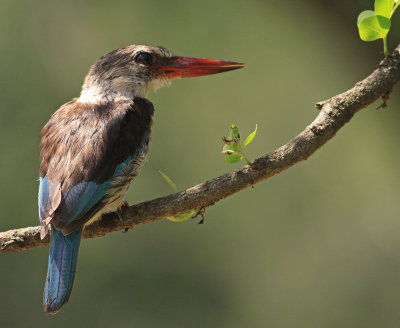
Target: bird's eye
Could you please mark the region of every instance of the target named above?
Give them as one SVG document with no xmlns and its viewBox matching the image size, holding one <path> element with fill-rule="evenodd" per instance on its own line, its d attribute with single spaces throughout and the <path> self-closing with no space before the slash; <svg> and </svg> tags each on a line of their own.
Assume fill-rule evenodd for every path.
<svg viewBox="0 0 400 328">
<path fill-rule="evenodd" d="M 146 66 L 149 66 L 153 64 L 153 57 L 151 54 L 144 52 L 139 52 L 135 57 L 135 61 L 140 64 L 142 64 Z"/>
</svg>

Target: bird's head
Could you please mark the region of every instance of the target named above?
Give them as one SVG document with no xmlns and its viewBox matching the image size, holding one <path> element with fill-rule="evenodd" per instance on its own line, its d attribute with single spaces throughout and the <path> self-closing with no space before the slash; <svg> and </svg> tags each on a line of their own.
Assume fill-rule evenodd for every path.
<svg viewBox="0 0 400 328">
<path fill-rule="evenodd" d="M 129 45 L 115 50 L 101 57 L 91 68 L 85 79 L 79 102 L 96 103 L 119 99 L 139 97 L 145 98 L 148 92 L 151 88 L 155 90 L 161 87 L 170 85 L 172 79 L 184 77 L 193 77 L 219 73 L 244 67 L 244 64 L 230 61 L 176 56 L 170 51 L 163 47 L 143 45 Z"/>
</svg>

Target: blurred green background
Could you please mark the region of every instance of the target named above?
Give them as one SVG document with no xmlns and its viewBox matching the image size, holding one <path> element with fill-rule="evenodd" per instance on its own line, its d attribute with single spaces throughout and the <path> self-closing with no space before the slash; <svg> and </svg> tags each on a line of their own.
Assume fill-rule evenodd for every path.
<svg viewBox="0 0 400 328">
<path fill-rule="evenodd" d="M 0 255 L 0 327 L 346 327 L 396 327 L 400 321 L 400 235 L 399 112 L 400 97 L 398 85 L 393 91 L 388 109 L 376 111 L 379 101 L 361 112 L 331 141 L 308 160 L 269 180 L 207 208 L 205 225 L 197 225 L 198 219 L 176 224 L 166 220 L 138 227 L 126 234 L 116 233 L 82 242 L 75 284 L 69 303 L 54 317 L 42 312 L 42 293 L 47 265 L 48 247 Z M 260 131 L 246 153 L 250 159 L 271 151 L 299 133 L 317 114 L 314 103 L 346 90 L 373 70 L 381 58 L 382 42 L 366 43 L 359 39 L 355 23 L 359 11 L 373 8 L 373 1 L 190 1 L 56 1 L 2 0 L 0 6 L 0 145 L 1 153 L 0 231 L 37 224 L 38 157 L 39 131 L 58 107 L 79 94 L 81 84 L 90 65 L 103 54 L 121 46 L 136 43 L 163 45 L 180 55 L 216 58 L 246 62 L 247 69 L 207 77 L 175 81 L 171 87 L 149 95 L 156 108 L 155 121 L 148 161 L 126 198 L 132 204 L 168 194 L 171 190 L 157 171 L 162 169 L 183 189 L 231 170 L 238 165 L 226 165 L 221 154 L 221 136 L 228 134 L 230 123 L 237 123 L 243 135 L 252 131 L 257 123 Z M 396 13 L 389 39 L 391 50 L 400 40 L 400 13 Z"/>
</svg>

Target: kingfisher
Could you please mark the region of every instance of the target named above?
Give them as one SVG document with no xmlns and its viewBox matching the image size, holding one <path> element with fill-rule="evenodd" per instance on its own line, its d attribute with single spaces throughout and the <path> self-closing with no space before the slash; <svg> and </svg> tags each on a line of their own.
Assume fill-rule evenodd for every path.
<svg viewBox="0 0 400 328">
<path fill-rule="evenodd" d="M 90 69 L 85 78 L 79 98 L 75 98 L 60 107 L 52 116 L 41 132 L 40 155 L 40 180 L 38 200 L 42 240 L 51 229 L 50 250 L 43 299 L 44 312 L 55 313 L 68 301 L 73 285 L 81 236 L 85 225 L 99 218 L 102 213 L 127 206 L 124 197 L 133 179 L 137 176 L 145 159 L 148 149 L 154 110 L 152 103 L 145 98 L 150 90 L 170 85 L 172 79 L 186 77 L 194 77 L 224 72 L 244 67 L 242 63 L 220 60 L 177 56 L 164 47 L 144 45 L 129 45 L 112 51 L 102 56 Z"/>
</svg>

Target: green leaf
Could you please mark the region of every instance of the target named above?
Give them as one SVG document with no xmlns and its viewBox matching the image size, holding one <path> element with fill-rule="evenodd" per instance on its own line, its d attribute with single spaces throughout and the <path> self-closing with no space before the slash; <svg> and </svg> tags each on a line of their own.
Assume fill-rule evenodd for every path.
<svg viewBox="0 0 400 328">
<path fill-rule="evenodd" d="M 234 124 L 232 124 L 231 129 L 230 135 L 231 139 L 240 139 L 240 135 L 238 127 Z"/>
<path fill-rule="evenodd" d="M 225 157 L 225 161 L 228 163 L 233 164 L 239 162 L 241 159 L 241 155 L 235 154 L 231 154 L 233 155 L 229 155 Z"/>
<path fill-rule="evenodd" d="M 386 17 L 378 15 L 370 16 L 365 18 L 360 22 L 359 26 L 359 30 L 360 38 L 365 41 L 372 41 L 376 40 L 380 38 L 385 38 L 390 29 L 391 21 Z"/>
<path fill-rule="evenodd" d="M 169 220 L 173 222 L 182 222 L 190 218 L 195 214 L 196 214 L 196 210 L 192 209 L 188 211 L 179 215 L 168 217 L 166 218 Z"/>
<path fill-rule="evenodd" d="M 245 140 L 242 148 L 244 148 L 250 143 L 251 143 L 255 136 L 257 131 L 257 125 L 256 123 L 256 127 L 255 129 Z"/>
<path fill-rule="evenodd" d="M 231 154 L 239 151 L 239 145 L 237 144 L 225 144 L 222 151 L 223 154 Z"/>
<path fill-rule="evenodd" d="M 177 188 L 174 182 L 165 174 L 161 171 L 159 169 L 159 172 L 162 176 L 175 192 L 177 192 Z"/>
<path fill-rule="evenodd" d="M 377 15 L 381 15 L 385 17 L 390 18 L 390 15 L 395 3 L 395 1 L 393 0 L 375 0 L 375 14 Z"/>
<path fill-rule="evenodd" d="M 366 10 L 362 12 L 361 12 L 358 17 L 357 20 L 357 26 L 359 26 L 362 20 L 366 18 L 367 17 L 376 15 L 375 14 L 375 12 L 371 10 Z"/>
</svg>

